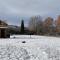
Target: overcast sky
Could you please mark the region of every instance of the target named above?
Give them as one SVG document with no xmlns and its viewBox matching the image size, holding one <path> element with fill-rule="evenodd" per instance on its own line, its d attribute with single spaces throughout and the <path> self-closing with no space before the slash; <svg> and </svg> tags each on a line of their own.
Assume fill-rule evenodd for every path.
<svg viewBox="0 0 60 60">
<path fill-rule="evenodd" d="M 20 21 L 23 17 L 25 20 L 25 25 L 27 25 L 27 23 L 28 17 L 35 16 L 35 15 L 46 16 L 50 16 L 55 17 L 59 15 L 60 13 L 60 0 L 0 0 L 0 19 L 7 20 L 7 21 L 9 24 L 18 25 L 20 24 Z"/>
</svg>

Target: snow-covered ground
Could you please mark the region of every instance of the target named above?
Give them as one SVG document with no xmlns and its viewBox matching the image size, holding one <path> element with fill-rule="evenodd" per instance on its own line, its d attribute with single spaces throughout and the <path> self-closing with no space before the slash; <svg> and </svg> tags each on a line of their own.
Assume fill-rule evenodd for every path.
<svg viewBox="0 0 60 60">
<path fill-rule="evenodd" d="M 32 36 L 28 35 L 13 35 L 13 37 L 12 35 L 10 39 L 0 39 L 0 60 L 60 60 L 60 38 L 56 37 L 52 37 L 42 36 L 30 35 Z M 24 41 L 27 43 L 22 43 Z"/>
</svg>

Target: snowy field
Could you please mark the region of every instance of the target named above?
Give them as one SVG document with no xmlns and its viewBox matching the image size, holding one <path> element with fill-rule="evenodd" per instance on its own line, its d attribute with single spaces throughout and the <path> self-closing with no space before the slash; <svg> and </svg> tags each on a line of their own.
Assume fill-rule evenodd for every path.
<svg viewBox="0 0 60 60">
<path fill-rule="evenodd" d="M 12 35 L 10 39 L 0 39 L 0 60 L 60 60 L 60 38 L 56 37 L 51 37 L 43 36 L 39 36 L 31 35 L 33 36 L 25 35 L 13 35 L 13 37 Z M 25 41 L 25 43 L 21 43 L 24 41 Z"/>
</svg>

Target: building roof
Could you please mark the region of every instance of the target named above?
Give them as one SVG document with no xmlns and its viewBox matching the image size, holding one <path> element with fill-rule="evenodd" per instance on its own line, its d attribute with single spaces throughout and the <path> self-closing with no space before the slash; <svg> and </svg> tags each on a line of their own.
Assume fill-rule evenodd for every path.
<svg viewBox="0 0 60 60">
<path fill-rule="evenodd" d="M 5 22 L 1 20 L 0 21 L 0 28 L 7 28 L 8 24 Z"/>
<path fill-rule="evenodd" d="M 9 27 L 7 27 L 0 27 L 0 29 L 5 29 Z"/>
</svg>

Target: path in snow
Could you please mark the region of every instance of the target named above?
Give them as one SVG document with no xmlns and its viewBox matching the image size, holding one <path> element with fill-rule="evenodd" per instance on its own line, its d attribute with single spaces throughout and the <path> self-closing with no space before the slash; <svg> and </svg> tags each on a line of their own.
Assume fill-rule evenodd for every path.
<svg viewBox="0 0 60 60">
<path fill-rule="evenodd" d="M 50 47 L 42 49 L 39 47 L 33 48 L 25 47 L 21 47 L 17 46 L 19 47 L 15 46 L 0 46 L 0 60 L 60 60 L 60 50 L 55 48 L 48 48 Z"/>
</svg>

